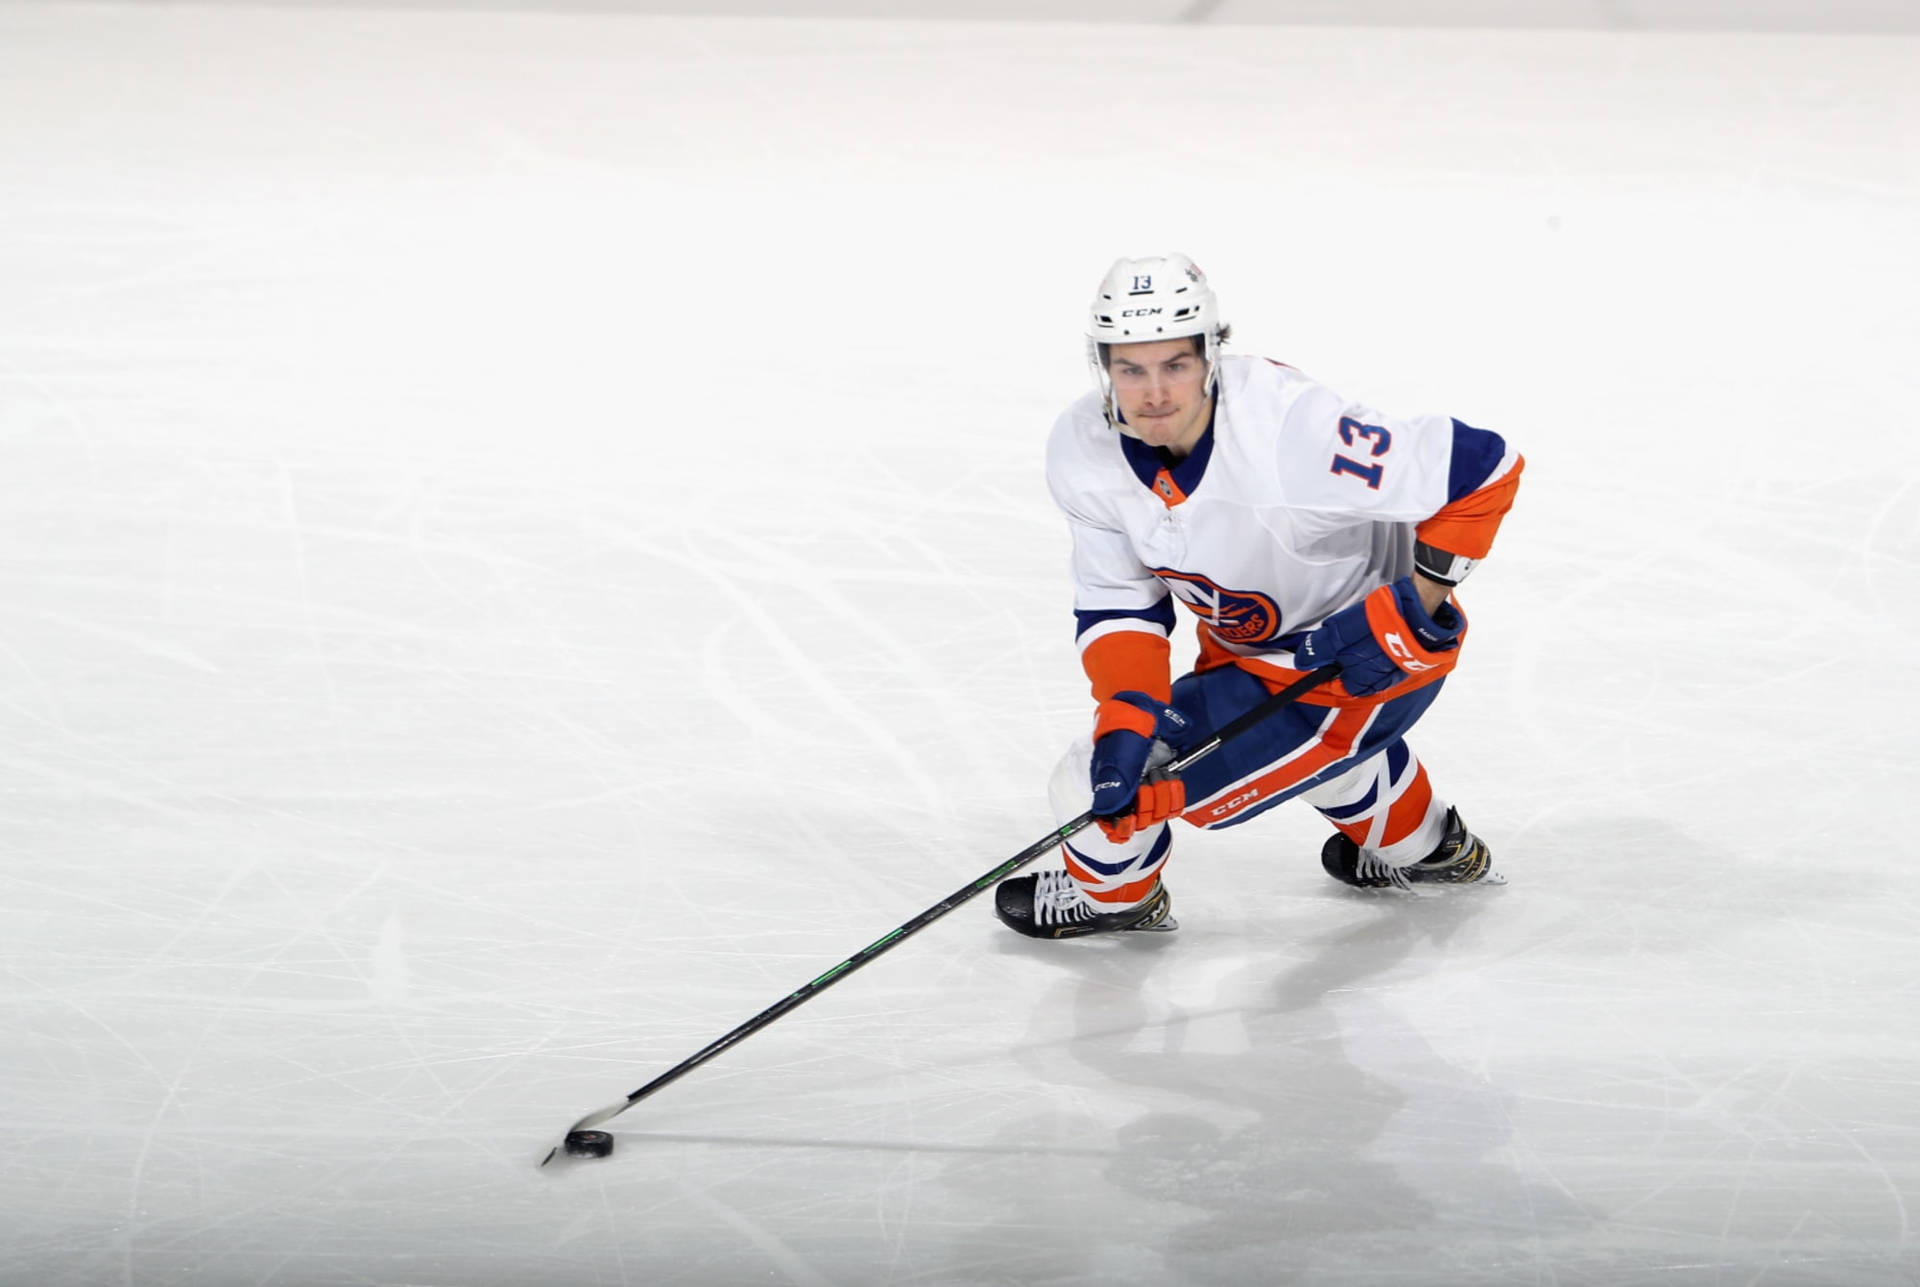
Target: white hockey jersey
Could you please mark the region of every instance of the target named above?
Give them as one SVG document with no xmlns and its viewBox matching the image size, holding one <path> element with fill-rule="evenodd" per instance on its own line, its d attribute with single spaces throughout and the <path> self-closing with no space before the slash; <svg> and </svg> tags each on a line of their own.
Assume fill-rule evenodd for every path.
<svg viewBox="0 0 1920 1287">
<path fill-rule="evenodd" d="M 1199 616 L 1204 665 L 1232 661 L 1279 683 L 1294 677 L 1292 646 L 1298 634 L 1413 570 L 1415 537 L 1465 558 L 1484 558 L 1524 463 L 1500 436 L 1436 414 L 1396 418 L 1350 402 L 1289 366 L 1238 354 L 1221 358 L 1214 421 L 1189 456 L 1176 460 L 1109 427 L 1095 392 L 1076 400 L 1055 423 L 1046 453 L 1049 487 L 1072 526 L 1074 601 L 1081 652 L 1114 634 L 1144 632 L 1166 638 L 1175 624 L 1174 598 Z M 1102 678 L 1087 657 L 1098 695 Z"/>
</svg>

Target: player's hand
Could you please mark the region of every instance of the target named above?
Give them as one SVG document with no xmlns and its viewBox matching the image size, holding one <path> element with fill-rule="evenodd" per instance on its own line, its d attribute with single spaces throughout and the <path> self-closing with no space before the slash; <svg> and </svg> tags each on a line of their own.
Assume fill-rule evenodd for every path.
<svg viewBox="0 0 1920 1287">
<path fill-rule="evenodd" d="M 1140 692 L 1128 691 L 1115 694 L 1099 707 L 1091 766 L 1092 810 L 1103 831 L 1115 842 L 1129 838 L 1134 832 L 1163 821 L 1179 812 L 1184 803 L 1184 785 L 1176 779 L 1161 779 L 1142 785 L 1155 742 L 1163 743 L 1176 754 L 1192 739 L 1192 723 L 1177 709 Z"/>
<path fill-rule="evenodd" d="M 1381 692 L 1409 676 L 1432 668 L 1443 661 L 1441 654 L 1455 649 L 1466 621 L 1451 603 L 1444 603 L 1431 616 L 1425 611 L 1410 576 L 1376 589 L 1363 600 L 1330 616 L 1320 627 L 1308 632 L 1294 651 L 1297 667 L 1309 671 L 1330 663 L 1340 664 L 1340 679 L 1350 694 L 1361 696 Z"/>
<path fill-rule="evenodd" d="M 1178 815 L 1184 810 L 1185 792 L 1184 782 L 1177 778 L 1155 778 L 1150 775 L 1149 779 L 1140 783 L 1127 811 L 1110 817 L 1096 816 L 1095 823 L 1112 843 L 1123 843 L 1137 833 L 1158 825 Z"/>
</svg>

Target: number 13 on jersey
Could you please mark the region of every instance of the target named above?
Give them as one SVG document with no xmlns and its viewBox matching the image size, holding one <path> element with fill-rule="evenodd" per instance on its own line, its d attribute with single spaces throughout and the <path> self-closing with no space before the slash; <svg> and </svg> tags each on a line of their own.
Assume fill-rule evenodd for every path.
<svg viewBox="0 0 1920 1287">
<path fill-rule="evenodd" d="M 1349 447 L 1363 446 L 1369 448 L 1370 458 L 1376 463 L 1365 463 L 1343 454 L 1335 454 L 1330 473 L 1347 474 L 1362 479 L 1371 490 L 1380 488 L 1385 466 L 1376 460 L 1390 450 L 1392 438 L 1389 430 L 1383 426 L 1366 424 L 1349 417 L 1342 417 L 1338 430 L 1340 440 Z"/>
</svg>

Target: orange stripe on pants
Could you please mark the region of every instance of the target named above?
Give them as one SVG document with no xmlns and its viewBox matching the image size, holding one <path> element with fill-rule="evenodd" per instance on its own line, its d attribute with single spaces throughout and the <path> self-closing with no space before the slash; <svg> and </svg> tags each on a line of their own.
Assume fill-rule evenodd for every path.
<svg viewBox="0 0 1920 1287">
<path fill-rule="evenodd" d="M 1378 706 L 1333 708 L 1322 724 L 1316 738 L 1301 745 L 1293 753 L 1258 776 L 1235 783 L 1187 810 L 1181 817 L 1193 826 L 1208 827 L 1227 821 L 1247 809 L 1278 797 L 1306 782 L 1348 755 L 1377 713 Z"/>
</svg>

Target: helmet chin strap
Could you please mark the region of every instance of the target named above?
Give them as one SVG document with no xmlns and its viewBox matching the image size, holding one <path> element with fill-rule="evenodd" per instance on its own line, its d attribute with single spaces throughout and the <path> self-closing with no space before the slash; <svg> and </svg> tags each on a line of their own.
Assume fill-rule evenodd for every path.
<svg viewBox="0 0 1920 1287">
<path fill-rule="evenodd" d="M 1086 352 L 1089 369 L 1101 398 L 1104 415 L 1109 427 L 1128 436 L 1138 436 L 1123 428 L 1124 420 L 1117 406 L 1110 375 L 1100 360 L 1098 342 L 1089 335 L 1086 342 Z"/>
</svg>

